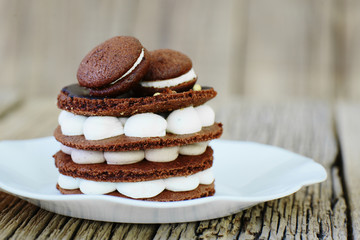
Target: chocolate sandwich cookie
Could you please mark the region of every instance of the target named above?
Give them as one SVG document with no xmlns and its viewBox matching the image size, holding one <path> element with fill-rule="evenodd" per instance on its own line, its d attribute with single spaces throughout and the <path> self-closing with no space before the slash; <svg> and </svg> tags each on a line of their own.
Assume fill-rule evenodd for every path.
<svg viewBox="0 0 360 240">
<path fill-rule="evenodd" d="M 146 112 L 158 113 L 170 111 L 191 106 L 198 106 L 203 104 L 216 96 L 217 92 L 212 87 L 204 87 L 199 91 L 194 91 L 191 89 L 187 91 L 177 93 L 171 92 L 165 92 L 155 96 L 139 97 L 130 92 L 110 98 L 100 98 L 91 96 L 89 89 L 82 87 L 77 84 L 73 84 L 63 88 L 57 98 L 57 104 L 59 108 L 79 115 L 90 116 L 110 116 L 123 117 Z"/>
<path fill-rule="evenodd" d="M 148 69 L 150 61 L 148 52 L 135 37 L 119 36 L 110 39 L 97 46 L 86 55 L 80 64 L 77 73 L 77 78 L 80 85 L 89 89 L 89 94 L 92 96 L 111 96 L 126 92 L 138 83 L 145 75 Z"/>
<path fill-rule="evenodd" d="M 169 89 L 178 92 L 186 91 L 192 88 L 196 81 L 197 77 L 192 67 L 192 63 L 191 59 L 182 53 L 174 50 L 168 49 L 158 49 L 160 50 L 150 51 L 150 66 L 147 73 L 137 87 L 137 91 L 144 95 L 151 95 L 157 92 L 162 92 L 166 89 Z"/>
<path fill-rule="evenodd" d="M 180 155 L 176 160 L 169 162 L 158 162 L 142 161 L 137 163 L 125 165 L 110 165 L 105 163 L 93 164 L 77 164 L 72 161 L 71 156 L 59 151 L 54 156 L 55 160 L 55 164 L 61 174 L 68 176 L 95 181 L 118 182 L 132 182 L 147 181 L 172 177 L 186 176 L 194 174 L 212 167 L 213 157 L 213 150 L 209 146 L 203 154 L 194 156 L 186 156 Z"/>
<path fill-rule="evenodd" d="M 207 185 L 199 185 L 196 189 L 191 191 L 177 192 L 166 190 L 162 192 L 158 195 L 154 197 L 150 198 L 141 198 L 136 200 L 156 201 L 165 202 L 176 201 L 180 201 L 211 196 L 215 194 L 215 192 L 214 183 Z M 64 189 L 57 185 L 57 189 L 63 194 L 82 194 L 82 192 L 78 189 Z M 130 198 L 116 191 L 106 194 L 109 195 L 119 197 Z"/>
<path fill-rule="evenodd" d="M 64 145 L 73 148 L 85 150 L 98 151 L 130 151 L 168 147 L 184 145 L 207 141 L 218 138 L 220 137 L 223 131 L 221 123 L 216 123 L 211 126 L 202 128 L 201 131 L 195 133 L 179 135 L 168 133 L 163 137 L 147 137 L 143 138 L 139 137 L 132 137 L 121 135 L 115 137 L 99 140 L 86 140 L 83 135 L 69 136 L 62 134 L 60 126 L 57 127 L 54 133 L 55 139 Z"/>
</svg>

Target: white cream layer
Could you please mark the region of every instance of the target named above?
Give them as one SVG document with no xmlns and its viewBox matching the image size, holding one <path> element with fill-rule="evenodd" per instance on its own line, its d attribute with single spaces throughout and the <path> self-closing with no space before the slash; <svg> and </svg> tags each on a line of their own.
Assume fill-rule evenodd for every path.
<svg viewBox="0 0 360 240">
<path fill-rule="evenodd" d="M 140 84 L 143 87 L 147 87 L 162 88 L 176 86 L 183 83 L 188 82 L 192 80 L 197 78 L 197 76 L 193 68 L 191 68 L 188 72 L 178 77 L 170 79 L 153 81 L 141 81 Z"/>
<path fill-rule="evenodd" d="M 99 140 L 121 135 L 124 134 L 127 136 L 138 137 L 154 137 L 165 136 L 166 132 L 177 134 L 187 134 L 199 132 L 202 127 L 211 126 L 215 120 L 215 114 L 213 109 L 209 106 L 204 104 L 194 108 L 192 106 L 185 108 L 172 111 L 169 115 L 166 120 L 161 115 L 152 113 L 143 113 L 134 115 L 128 118 L 120 118 L 108 116 L 93 116 L 87 117 L 71 113 L 63 110 L 60 114 L 58 120 L 60 126 L 63 134 L 68 136 L 79 135 L 84 135 L 86 140 Z"/>
<path fill-rule="evenodd" d="M 192 175 L 184 177 L 171 177 L 171 178 L 139 182 L 119 182 L 115 183 L 111 182 L 98 182 L 67 176 L 60 174 L 58 180 L 59 186 L 64 189 L 80 189 L 81 192 L 85 194 L 106 194 L 116 190 L 123 195 L 133 198 L 149 198 L 154 197 L 164 191 L 164 189 L 175 192 L 190 191 L 196 189 L 200 184 L 209 185 L 214 181 L 214 176 L 212 168 L 210 168 Z"/>
<path fill-rule="evenodd" d="M 140 63 L 144 57 L 144 49 L 142 48 L 141 52 L 135 63 L 133 65 L 127 72 L 118 79 L 114 81 L 111 83 L 109 84 L 112 85 L 116 83 L 131 73 Z"/>
<path fill-rule="evenodd" d="M 153 149 L 133 151 L 115 152 L 109 152 L 93 151 L 81 150 L 73 148 L 68 147 L 60 143 L 61 151 L 71 156 L 73 161 L 78 164 L 93 164 L 107 162 L 107 164 L 121 165 L 132 164 L 141 161 L 145 159 L 149 161 L 156 162 L 168 162 L 173 161 L 180 155 L 200 155 L 204 153 L 208 145 L 209 141 L 204 142 L 200 142 L 188 145 L 161 148 L 159 149 Z"/>
</svg>

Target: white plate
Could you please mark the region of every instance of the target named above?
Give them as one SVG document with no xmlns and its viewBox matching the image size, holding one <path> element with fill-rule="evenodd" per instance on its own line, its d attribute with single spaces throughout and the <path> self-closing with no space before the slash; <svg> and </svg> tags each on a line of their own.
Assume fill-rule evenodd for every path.
<svg viewBox="0 0 360 240">
<path fill-rule="evenodd" d="M 61 195 L 55 187 L 58 175 L 52 156 L 60 148 L 52 136 L 44 138 L 16 141 L 0 141 L 0 188 L 47 210 L 69 216 L 87 219 L 116 222 L 141 223 L 162 223 L 198 221 L 226 216 L 240 211 L 258 203 L 284 197 L 297 191 L 304 186 L 324 181 L 327 175 L 325 169 L 319 164 L 310 159 L 279 148 L 255 143 L 223 140 L 215 140 L 211 142 L 214 152 L 214 166 L 216 189 L 216 194 L 211 197 L 186 201 L 163 203 L 134 200 L 102 195 Z"/>
</svg>

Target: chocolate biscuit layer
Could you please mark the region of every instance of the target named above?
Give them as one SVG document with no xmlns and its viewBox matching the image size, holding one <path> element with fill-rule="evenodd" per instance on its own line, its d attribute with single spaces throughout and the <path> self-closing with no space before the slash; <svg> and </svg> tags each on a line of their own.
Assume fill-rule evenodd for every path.
<svg viewBox="0 0 360 240">
<path fill-rule="evenodd" d="M 188 156 L 180 155 L 176 160 L 169 162 L 158 162 L 142 161 L 137 163 L 125 165 L 110 165 L 106 163 L 94 164 L 77 164 L 72 161 L 71 156 L 59 151 L 54 156 L 55 160 L 55 164 L 61 174 L 73 177 L 96 181 L 117 182 L 131 182 L 146 181 L 179 176 L 188 176 L 207 169 L 211 167 L 213 162 L 213 150 L 209 146 L 203 154 L 195 156 Z"/>
<path fill-rule="evenodd" d="M 77 84 L 73 84 L 63 88 L 57 98 L 57 104 L 59 108 L 76 114 L 88 116 L 114 116 L 121 117 L 130 116 L 135 114 L 149 112 L 156 113 L 167 112 L 190 106 L 198 106 L 203 104 L 216 96 L 217 92 L 213 88 L 205 87 L 199 91 L 188 90 L 188 91 L 176 93 L 163 93 L 156 96 L 138 97 L 131 93 L 128 93 L 114 97 L 108 98 L 99 98 L 90 96 L 89 89 L 83 88 Z"/>
<path fill-rule="evenodd" d="M 213 183 L 209 185 L 200 185 L 194 190 L 190 191 L 178 192 L 174 192 L 166 190 L 165 190 L 157 196 L 150 198 L 137 199 L 137 200 L 156 201 L 166 202 L 175 201 L 180 201 L 211 196 L 215 194 L 215 192 L 214 183 Z M 57 189 L 63 194 L 82 194 L 82 192 L 78 189 L 70 190 L 61 188 L 58 184 Z M 116 191 L 115 191 L 108 194 L 106 195 L 109 195 L 119 197 L 130 198 Z"/>
<path fill-rule="evenodd" d="M 220 137 L 223 131 L 221 123 L 216 123 L 211 126 L 202 128 L 202 130 L 196 133 L 179 135 L 168 133 L 163 137 L 146 137 L 142 138 L 138 137 L 131 137 L 123 135 L 100 140 L 86 140 L 84 135 L 68 136 L 62 134 L 60 125 L 57 127 L 54 133 L 56 140 L 66 146 L 78 149 L 97 151 L 129 151 L 160 148 L 185 145 L 212 140 Z"/>
</svg>

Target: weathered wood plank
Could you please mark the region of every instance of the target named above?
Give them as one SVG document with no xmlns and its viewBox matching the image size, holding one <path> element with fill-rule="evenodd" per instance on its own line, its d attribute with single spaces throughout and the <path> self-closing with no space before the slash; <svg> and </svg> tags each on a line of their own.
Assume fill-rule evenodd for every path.
<svg viewBox="0 0 360 240">
<path fill-rule="evenodd" d="M 6 239 L 12 236 L 12 235 L 18 228 L 22 228 L 32 217 L 36 212 L 39 208 L 34 207 L 30 204 L 28 204 L 24 201 L 18 201 L 17 204 L 12 206 L 10 210 L 11 211 L 2 211 L 1 216 L 1 220 L 0 227 L 1 231 L 0 235 L 0 239 Z M 16 218 L 13 217 L 16 215 Z"/>
<path fill-rule="evenodd" d="M 109 239 L 111 234 L 111 230 L 113 225 L 112 223 L 101 223 L 93 221 L 85 220 L 84 220 L 81 225 L 75 236 L 75 238 L 82 239 L 90 239 L 88 240 L 95 239 Z"/>
<path fill-rule="evenodd" d="M 16 92 L 10 90 L 6 91 L 3 89 L 1 89 L 0 92 L 0 118 L 3 117 L 11 111 L 15 109 L 20 103 L 22 99 L 19 96 Z"/>
<path fill-rule="evenodd" d="M 281 99 L 294 96 L 308 96 L 326 98 L 333 97 L 334 90 L 333 61 L 334 48 L 331 37 L 334 29 L 333 8 L 333 1 L 327 1 L 325 5 L 323 1 L 295 0 L 297 1 L 275 0 L 265 2 L 256 0 L 248 2 L 248 19 L 244 36 L 246 44 L 244 51 L 237 54 L 245 54 L 245 59 L 243 67 L 244 77 L 233 79 L 241 82 L 243 89 L 236 89 L 239 93 L 260 98 L 272 99 L 276 98 Z"/>
<path fill-rule="evenodd" d="M 342 153 L 343 168 L 347 189 L 347 193 L 349 198 L 350 210 L 352 225 L 352 231 L 355 239 L 360 239 L 360 177 L 359 173 L 360 165 L 360 150 L 359 146 L 360 140 L 360 103 L 348 102 L 340 102 L 338 105 L 336 114 L 337 120 L 337 125 Z"/>
<path fill-rule="evenodd" d="M 38 98 L 31 100 L 24 101 L 24 104 L 19 108 L 9 114 L 3 119 L 1 120 L 0 129 L 1 134 L 0 136 L 0 140 L 7 139 L 19 139 L 34 138 L 39 137 L 48 136 L 52 135 L 54 127 L 57 125 L 57 117 L 60 112 L 56 106 L 56 97 L 52 98 Z"/>
<path fill-rule="evenodd" d="M 68 222 L 69 222 L 70 218 L 55 214 L 48 223 L 47 225 L 37 238 L 38 239 L 56 239 L 56 236 L 58 239 L 62 232 L 62 228 L 63 230 Z M 68 230 L 68 225 L 66 229 Z M 78 223 L 75 224 L 78 225 Z M 74 232 L 70 233 L 73 234 L 73 233 Z"/>
<path fill-rule="evenodd" d="M 138 238 L 138 239 L 142 239 L 146 240 L 149 239 L 153 239 L 154 235 L 155 235 L 158 228 L 158 225 L 154 225 L 148 224 L 149 225 L 141 224 L 133 224 L 130 228 L 125 238 L 124 239 L 130 240 Z"/>
<path fill-rule="evenodd" d="M 346 213 L 347 207 L 342 187 L 339 172 L 339 167 L 335 162 L 337 147 L 332 125 L 332 113 L 329 105 L 317 102 L 308 102 L 272 103 L 264 104 L 259 102 L 236 98 L 227 101 L 226 108 L 219 108 L 218 119 L 224 123 L 224 138 L 252 141 L 276 145 L 313 158 L 325 166 L 329 177 L 326 182 L 301 189 L 298 193 L 287 197 L 261 204 L 235 215 L 224 218 L 201 222 L 197 225 L 191 225 L 194 236 L 203 239 L 213 239 L 217 238 L 232 239 L 284 239 L 298 239 L 302 238 L 309 239 L 323 238 L 334 239 L 345 239 L 348 235 Z M 185 227 L 181 225 L 172 224 L 160 226 L 155 239 L 175 238 L 179 237 L 179 230 L 184 231 Z"/>
<path fill-rule="evenodd" d="M 12 236 L 11 239 L 33 239 L 41 234 L 46 227 L 48 226 L 49 222 L 54 216 L 55 214 L 42 209 L 38 209 L 37 210 L 35 206 L 31 206 L 32 208 L 36 209 L 35 215 L 34 213 L 34 215 L 30 217 L 29 221 L 25 224 L 18 226 L 16 230 Z M 28 205 L 30 206 L 31 205 L 27 203 L 27 207 Z"/>
<path fill-rule="evenodd" d="M 344 197 L 340 191 L 334 192 L 332 184 L 334 178 L 339 182 L 340 176 L 331 174 L 331 168 L 338 168 L 333 166 L 337 152 L 336 142 L 332 127 L 331 107 L 325 104 L 319 103 L 294 102 L 281 104 L 264 104 L 235 100 L 233 106 L 225 109 L 219 116 L 227 127 L 225 135 L 229 138 L 261 142 L 279 146 L 313 158 L 325 166 L 328 172 L 329 178 L 326 182 L 303 189 L 294 195 L 272 202 L 266 203 L 265 208 L 271 207 L 271 212 L 258 206 L 253 209 L 250 215 L 250 222 L 256 223 L 257 218 L 264 220 L 271 219 L 269 223 L 264 222 L 263 225 L 270 224 L 270 233 L 264 232 L 255 224 L 248 224 L 245 229 L 241 228 L 241 234 L 256 236 L 285 237 L 292 238 L 301 235 L 310 239 L 314 236 L 328 236 L 336 238 L 335 233 L 347 237 L 347 227 L 343 217 L 345 213 L 343 209 L 337 212 L 339 205 L 344 204 Z"/>
<path fill-rule="evenodd" d="M 156 232 L 158 228 L 158 225 L 154 225 L 150 224 L 147 225 L 143 224 L 116 224 L 111 239 L 140 239 L 152 239 Z"/>
<path fill-rule="evenodd" d="M 343 22 L 343 27 L 339 26 L 337 30 L 337 34 L 335 40 L 337 40 L 337 44 L 342 47 L 342 51 L 340 56 L 342 61 L 340 66 L 339 83 L 339 88 L 342 97 L 346 99 L 359 100 L 360 98 L 359 66 L 360 62 L 360 47 L 359 43 L 360 39 L 360 2 L 355 0 L 348 0 L 344 1 L 338 0 L 337 3 L 338 14 L 336 16 L 338 21 Z"/>
</svg>

